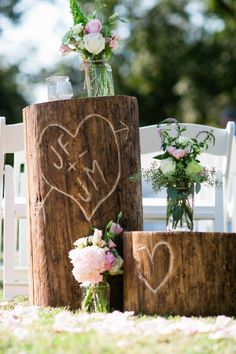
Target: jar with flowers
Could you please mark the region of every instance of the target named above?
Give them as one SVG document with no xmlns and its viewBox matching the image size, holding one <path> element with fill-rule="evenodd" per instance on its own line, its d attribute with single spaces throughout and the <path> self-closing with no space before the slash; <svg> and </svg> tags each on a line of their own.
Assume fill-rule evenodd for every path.
<svg viewBox="0 0 236 354">
<path fill-rule="evenodd" d="M 69 257 L 73 266 L 72 274 L 80 284 L 81 288 L 81 310 L 87 312 L 108 312 L 110 308 L 110 288 L 107 279 L 109 275 L 123 274 L 121 269 L 123 264 L 123 260 L 116 249 L 115 239 L 123 230 L 119 223 L 122 214 L 120 213 L 118 216 L 117 222 L 110 221 L 107 225 L 104 232 L 94 227 L 94 233 L 90 236 L 79 238 L 74 244 L 76 247 L 69 252 Z"/>
<path fill-rule="evenodd" d="M 117 13 L 114 14 L 107 18 L 105 18 L 103 9 L 107 5 L 101 0 L 95 0 L 95 9 L 93 13 L 88 15 L 83 11 L 78 1 L 76 0 L 70 0 L 70 6 L 74 24 L 72 28 L 64 35 L 60 49 L 63 56 L 73 52 L 79 53 L 82 63 L 80 68 L 85 74 L 85 78 L 84 85 L 87 91 L 87 97 L 106 96 L 112 96 L 115 94 L 114 89 L 112 73 L 112 69 L 108 62 L 113 51 L 117 50 L 119 46 L 120 37 L 118 33 L 114 32 L 114 28 L 118 20 L 123 21 Z"/>
</svg>

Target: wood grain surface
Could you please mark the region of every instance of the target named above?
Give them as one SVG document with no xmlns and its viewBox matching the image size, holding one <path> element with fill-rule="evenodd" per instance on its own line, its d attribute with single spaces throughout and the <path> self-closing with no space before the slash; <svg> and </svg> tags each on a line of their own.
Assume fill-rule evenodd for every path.
<svg viewBox="0 0 236 354">
<path fill-rule="evenodd" d="M 236 234 L 230 233 L 217 233 L 177 232 L 173 233 L 167 232 L 124 232 L 124 309 L 138 313 L 155 314 L 162 315 L 166 314 L 194 316 L 223 315 L 236 316 L 236 259 L 235 255 L 236 241 Z"/>
<path fill-rule="evenodd" d="M 25 127 L 25 138 L 28 186 L 28 204 L 31 302 L 36 305 L 43 306 L 69 306 L 73 308 L 78 308 L 80 303 L 80 292 L 79 285 L 74 279 L 71 272 L 72 266 L 68 258 L 68 251 L 73 248 L 74 241 L 81 237 L 91 234 L 91 226 L 103 229 L 109 220 L 116 220 L 118 212 L 123 211 L 123 225 L 126 230 L 142 230 L 141 185 L 129 182 L 129 176 L 140 170 L 139 126 L 137 101 L 134 97 L 122 96 L 82 99 L 76 99 L 48 102 L 27 107 L 23 111 Z M 112 292 L 111 305 L 115 308 L 122 308 L 122 276 L 112 280 Z M 122 253 L 122 239 L 117 241 Z"/>
</svg>

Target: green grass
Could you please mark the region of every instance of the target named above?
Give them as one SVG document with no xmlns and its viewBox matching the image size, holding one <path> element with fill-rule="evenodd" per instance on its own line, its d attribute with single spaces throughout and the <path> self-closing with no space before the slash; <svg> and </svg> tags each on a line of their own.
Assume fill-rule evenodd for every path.
<svg viewBox="0 0 236 354">
<path fill-rule="evenodd" d="M 190 335 L 183 334 L 183 332 L 177 331 L 171 334 L 158 334 L 154 327 L 147 334 L 139 328 L 138 330 L 131 333 L 125 329 L 123 331 L 123 325 L 115 321 L 109 324 L 116 329 L 118 325 L 121 330 L 114 333 L 107 334 L 107 330 L 99 331 L 90 327 L 99 319 L 86 317 L 86 321 L 83 321 L 83 314 L 66 312 L 72 318 L 81 318 L 80 326 L 82 333 L 71 333 L 55 328 L 55 316 L 62 312 L 65 313 L 65 309 L 59 309 L 43 308 L 39 310 L 37 317 L 31 323 L 27 323 L 27 319 L 18 312 L 18 314 L 15 306 L 21 305 L 20 310 L 29 305 L 25 299 L 19 298 L 13 302 L 0 302 L 0 354 L 6 354 L 105 354 L 192 354 L 236 354 L 236 340 L 232 338 L 216 339 L 210 339 L 207 333 L 198 333 Z M 155 323 L 156 317 L 140 316 L 134 318 L 134 324 Z M 9 321 L 11 327 L 7 328 L 4 324 L 4 315 L 11 316 L 12 321 Z M 173 317 L 168 319 L 168 324 L 174 324 L 182 318 L 177 317 Z M 207 324 L 215 322 L 215 318 L 206 318 L 202 321 Z M 16 326 L 10 323 L 16 321 Z M 23 336 L 26 329 L 27 335 Z M 105 323 L 101 320 L 101 326 Z M 60 321 L 64 325 L 65 321 Z"/>
</svg>

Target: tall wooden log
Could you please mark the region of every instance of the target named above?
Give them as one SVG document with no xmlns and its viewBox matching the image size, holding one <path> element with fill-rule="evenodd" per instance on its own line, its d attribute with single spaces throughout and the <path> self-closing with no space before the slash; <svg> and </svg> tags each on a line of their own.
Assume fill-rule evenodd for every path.
<svg viewBox="0 0 236 354">
<path fill-rule="evenodd" d="M 123 210 L 123 224 L 126 230 L 142 230 L 141 186 L 130 182 L 128 177 L 140 169 L 138 106 L 135 98 L 126 96 L 115 96 L 84 99 L 76 99 L 56 101 L 33 105 L 24 109 L 25 137 L 28 185 L 29 246 L 31 303 L 42 306 L 69 306 L 73 308 L 78 308 L 80 303 L 80 292 L 79 285 L 74 279 L 71 272 L 72 268 L 68 257 L 68 253 L 76 239 L 91 234 L 91 226 L 103 229 L 110 220 L 115 220 L 119 212 Z M 122 278 L 118 277 L 112 280 L 112 307 L 122 308 Z M 117 241 L 122 249 L 121 241 Z"/>
<path fill-rule="evenodd" d="M 187 233 L 147 232 L 126 232 L 123 239 L 124 243 L 124 309 L 138 313 L 155 314 L 161 315 L 168 314 L 192 316 L 225 315 L 236 316 L 236 259 L 235 255 L 236 241 L 236 234 L 185 232 Z"/>
</svg>

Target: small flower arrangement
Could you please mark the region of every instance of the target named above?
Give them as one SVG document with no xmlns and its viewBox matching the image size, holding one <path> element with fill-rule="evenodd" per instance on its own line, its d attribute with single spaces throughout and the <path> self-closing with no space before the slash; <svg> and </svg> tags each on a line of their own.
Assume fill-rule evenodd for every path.
<svg viewBox="0 0 236 354">
<path fill-rule="evenodd" d="M 173 118 L 168 118 L 161 122 L 157 126 L 157 131 L 158 135 L 161 140 L 161 145 L 163 152 L 153 158 L 158 161 L 153 162 L 150 168 L 142 171 L 142 175 L 146 181 L 151 183 L 154 192 L 158 192 L 163 188 L 167 188 L 167 203 L 166 222 L 168 231 L 189 231 L 193 230 L 193 204 L 192 206 L 194 192 L 199 193 L 202 184 L 221 187 L 220 183 L 216 178 L 216 172 L 214 167 L 210 169 L 202 166 L 198 158 L 201 153 L 207 151 L 209 144 L 215 144 L 215 137 L 211 131 L 200 131 L 196 137 L 190 138 L 184 136 L 186 128 Z M 140 174 L 132 177 L 131 180 L 134 181 L 140 178 Z M 169 129 L 174 125 L 176 133 L 172 137 L 173 130 Z"/>
<path fill-rule="evenodd" d="M 104 298 L 103 291 L 104 285 L 109 286 L 106 282 L 107 276 L 110 275 L 122 274 L 124 272 L 121 269 L 123 264 L 123 260 L 116 249 L 115 239 L 123 230 L 119 223 L 122 216 L 122 212 L 118 216 L 117 222 L 110 221 L 107 225 L 104 232 L 95 228 L 92 235 L 78 239 L 74 244 L 76 247 L 69 252 L 69 257 L 73 266 L 72 272 L 76 280 L 86 289 L 84 298 L 82 302 L 82 310 L 89 311 L 89 312 L 94 311 L 108 312 L 108 302 L 106 298 Z"/>
<path fill-rule="evenodd" d="M 113 31 L 115 25 L 118 20 L 122 21 L 117 13 L 115 13 L 107 19 L 104 19 L 103 8 L 106 6 L 102 0 L 97 0 L 95 10 L 92 14 L 87 16 L 83 11 L 77 0 L 70 0 L 70 6 L 74 22 L 74 26 L 64 35 L 60 49 L 62 55 L 66 55 L 72 52 L 77 52 L 80 54 L 83 61 L 90 59 L 95 60 L 107 60 L 110 58 L 112 51 L 118 49 L 120 37 L 117 33 Z"/>
<path fill-rule="evenodd" d="M 198 156 L 202 153 L 207 151 L 209 144 L 215 144 L 215 138 L 211 131 L 200 131 L 196 137 L 190 138 L 181 135 L 186 131 L 186 127 L 180 125 L 176 119 L 172 118 L 168 118 L 161 122 L 157 126 L 157 133 L 161 140 L 163 152 L 160 154 L 154 157 L 157 161 L 152 164 L 151 168 L 143 171 L 143 176 L 147 181 L 152 183 L 153 190 L 156 192 L 160 191 L 163 187 L 180 186 L 188 186 L 195 183 L 195 192 L 198 193 L 201 188 L 201 183 L 209 184 L 207 185 L 212 186 L 218 183 L 215 177 L 215 168 L 209 169 L 201 165 Z M 176 130 L 176 135 L 172 136 L 169 134 L 171 125 L 174 125 Z M 200 139 L 201 135 L 205 138 Z"/>
</svg>

